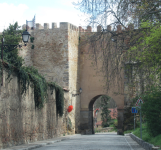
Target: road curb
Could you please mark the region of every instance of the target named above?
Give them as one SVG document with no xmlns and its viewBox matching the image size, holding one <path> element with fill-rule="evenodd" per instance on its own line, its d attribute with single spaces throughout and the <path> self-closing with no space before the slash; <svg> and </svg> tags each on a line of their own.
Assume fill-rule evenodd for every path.
<svg viewBox="0 0 161 150">
<path fill-rule="evenodd" d="M 157 147 L 154 147 L 154 145 L 147 142 L 146 142 L 138 137 L 131 133 L 129 134 L 131 138 L 144 148 L 147 150 L 152 150 L 157 149 Z M 158 148 L 158 149 L 159 149 L 160 148 Z"/>
</svg>

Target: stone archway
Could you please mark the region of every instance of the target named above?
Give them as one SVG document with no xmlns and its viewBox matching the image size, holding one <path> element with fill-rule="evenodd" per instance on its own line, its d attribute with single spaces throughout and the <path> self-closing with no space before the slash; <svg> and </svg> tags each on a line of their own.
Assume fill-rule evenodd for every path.
<svg viewBox="0 0 161 150">
<path fill-rule="evenodd" d="M 101 68 L 101 63 L 98 63 L 96 69 L 96 67 L 91 66 L 93 60 L 89 59 L 88 46 L 86 46 L 80 48 L 80 53 L 81 51 L 79 58 L 80 63 L 79 66 L 80 66 L 79 71 L 79 84 L 83 91 L 81 94 L 80 99 L 80 121 L 77 133 L 89 134 L 93 134 L 93 130 L 91 127 L 92 123 L 91 116 L 93 116 L 92 111 L 89 106 L 90 105 L 100 96 L 103 95 L 107 95 L 112 98 L 115 102 L 117 106 L 118 118 L 118 134 L 123 134 L 123 122 L 124 102 L 124 98 L 125 100 L 124 91 L 124 71 L 122 71 L 121 76 L 122 76 L 122 80 L 120 80 L 116 83 L 119 83 L 120 87 L 117 86 L 119 85 L 113 84 L 111 85 L 109 91 L 107 92 L 105 88 L 106 87 L 105 82 L 106 84 L 105 79 L 103 73 L 99 71 L 98 71 L 97 67 L 98 68 Z M 114 93 L 118 91 L 119 89 L 120 93 L 116 94 Z"/>
<path fill-rule="evenodd" d="M 89 105 L 89 110 L 92 110 L 92 107 L 93 109 L 93 130 L 97 129 L 97 128 L 102 126 L 102 117 L 101 113 L 103 112 L 101 108 L 102 107 L 101 104 L 102 103 L 101 99 L 103 99 L 100 97 L 105 96 L 109 96 L 107 95 L 102 95 L 93 102 L 91 101 Z M 118 118 L 117 117 L 117 106 L 114 100 L 110 97 L 108 101 L 108 109 L 110 112 L 109 116 L 112 117 L 110 118 L 112 119 L 109 123 L 109 124 L 113 122 L 112 120 L 113 120 Z M 96 113 L 97 108 L 99 111 Z M 92 106 L 93 104 L 93 107 Z"/>
<path fill-rule="evenodd" d="M 93 106 L 94 102 L 101 96 L 106 94 L 100 94 L 98 95 L 93 97 L 90 101 L 88 105 L 88 108 L 86 109 L 82 109 L 80 112 L 80 125 L 79 129 L 80 129 L 79 133 L 84 134 L 94 134 L 94 128 L 93 113 Z M 122 135 L 123 133 L 123 115 L 124 109 L 117 107 L 117 112 L 118 128 L 117 134 Z"/>
</svg>

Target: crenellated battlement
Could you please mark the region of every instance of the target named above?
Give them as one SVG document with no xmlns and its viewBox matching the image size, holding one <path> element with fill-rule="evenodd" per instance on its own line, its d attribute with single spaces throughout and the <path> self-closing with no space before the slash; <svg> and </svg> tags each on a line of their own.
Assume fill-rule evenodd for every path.
<svg viewBox="0 0 161 150">
<path fill-rule="evenodd" d="M 92 32 L 92 28 L 91 26 L 87 26 L 87 28 L 85 29 L 81 26 L 78 27 L 70 23 L 66 22 L 60 22 L 59 27 L 59 28 L 57 27 L 57 23 L 55 22 L 53 22 L 51 26 L 51 30 L 52 29 L 66 29 L 75 31 L 84 32 Z M 125 31 L 132 30 L 134 29 L 134 25 L 133 24 L 129 24 L 131 25 L 127 25 L 129 26 L 124 30 L 121 25 L 117 25 L 117 29 L 116 32 L 120 32 Z M 50 29 L 49 27 L 49 23 L 44 23 L 44 26 L 40 25 L 42 24 L 36 23 L 36 30 L 43 29 L 45 30 Z M 97 27 L 97 31 L 95 32 L 101 32 L 102 30 L 102 28 L 99 24 Z M 112 28 L 109 24 L 106 29 L 105 27 L 106 32 L 107 31 L 111 31 L 111 27 Z M 23 29 L 26 28 L 26 25 L 23 25 L 22 27 Z M 28 29 L 30 29 L 29 26 Z"/>
<path fill-rule="evenodd" d="M 66 29 L 71 30 L 78 31 L 78 27 L 77 27 L 74 25 L 67 22 L 60 22 L 59 30 L 60 29 Z M 39 29 L 46 29 L 44 30 L 49 29 L 50 29 L 49 27 L 49 23 L 44 23 L 44 26 L 40 25 L 42 24 L 36 23 L 36 27 L 37 31 Z M 53 22 L 51 26 L 52 28 L 51 29 L 56 29 L 57 27 L 57 23 Z"/>
<path fill-rule="evenodd" d="M 57 27 L 57 23 L 55 22 L 54 21 L 51 25 L 51 28 L 50 28 L 49 23 L 44 23 L 43 27 L 40 23 L 36 23 L 36 30 L 43 29 L 48 30 L 46 29 L 66 29 L 70 30 L 79 31 L 78 29 L 79 28 L 74 25 L 70 23 L 66 22 L 60 22 L 59 27 L 60 28 Z M 21 27 L 24 29 L 26 29 L 26 25 L 25 24 Z M 27 29 L 31 30 L 30 26 L 29 28 L 28 26 Z"/>
<path fill-rule="evenodd" d="M 123 30 L 121 25 L 117 25 L 117 29 L 116 32 L 119 32 L 126 31 L 134 29 L 134 25 L 132 24 L 131 24 L 124 30 Z M 80 26 L 79 27 L 79 32 L 92 32 L 92 27 L 91 26 L 87 26 L 87 29 L 85 29 Z M 99 24 L 97 27 L 97 31 L 95 32 L 101 32 L 102 30 L 102 28 Z M 109 24 L 105 30 L 110 31 L 111 31 L 111 27 L 112 28 Z"/>
</svg>

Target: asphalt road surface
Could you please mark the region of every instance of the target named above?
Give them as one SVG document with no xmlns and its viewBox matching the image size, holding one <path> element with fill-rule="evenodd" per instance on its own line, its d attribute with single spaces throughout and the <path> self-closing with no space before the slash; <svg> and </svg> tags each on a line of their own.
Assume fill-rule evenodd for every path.
<svg viewBox="0 0 161 150">
<path fill-rule="evenodd" d="M 69 138 L 71 139 L 66 139 L 66 140 L 49 145 L 39 148 L 34 149 L 36 150 L 144 150 L 144 148 L 143 148 L 133 140 L 132 140 L 130 136 L 124 136 L 118 135 L 115 133 L 98 133 L 94 135 L 74 135 Z"/>
</svg>

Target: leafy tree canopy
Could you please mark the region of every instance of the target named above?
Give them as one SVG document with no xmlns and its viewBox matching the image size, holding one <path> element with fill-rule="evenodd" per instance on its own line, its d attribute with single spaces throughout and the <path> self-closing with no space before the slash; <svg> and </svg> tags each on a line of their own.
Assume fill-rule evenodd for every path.
<svg viewBox="0 0 161 150">
<path fill-rule="evenodd" d="M 16 23 L 12 25 L 10 23 L 10 25 L 7 29 L 3 31 L 4 37 L 4 43 L 2 44 L 7 45 L 9 45 L 5 47 L 4 48 L 3 53 L 3 57 L 4 61 L 6 61 L 11 64 L 15 66 L 16 67 L 20 68 L 21 67 L 23 63 L 23 59 L 19 56 L 18 55 L 18 51 L 21 49 L 14 48 L 13 50 L 12 46 L 9 46 L 10 45 L 19 45 L 19 44 L 22 40 L 22 34 L 23 30 L 20 30 L 20 25 L 19 27 L 17 21 Z M 1 37 L 2 39 L 2 34 Z"/>
</svg>

